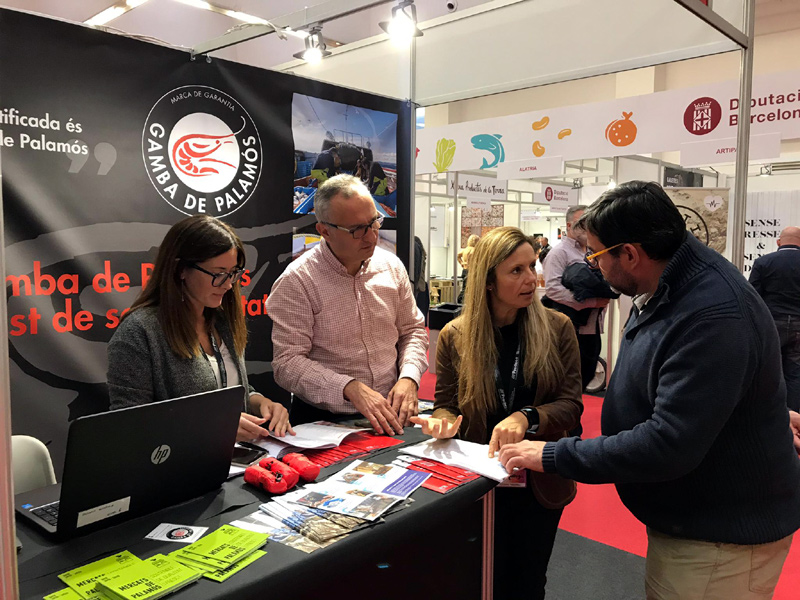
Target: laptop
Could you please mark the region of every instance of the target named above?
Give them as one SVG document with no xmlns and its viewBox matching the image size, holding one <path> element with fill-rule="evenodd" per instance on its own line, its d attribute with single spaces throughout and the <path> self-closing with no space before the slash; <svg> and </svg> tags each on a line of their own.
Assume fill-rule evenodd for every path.
<svg viewBox="0 0 800 600">
<path fill-rule="evenodd" d="M 15 509 L 19 515 L 58 538 L 80 535 L 202 495 L 219 487 L 228 475 L 245 393 L 241 385 L 79 418 L 69 428 L 62 483 L 15 495 Z"/>
</svg>

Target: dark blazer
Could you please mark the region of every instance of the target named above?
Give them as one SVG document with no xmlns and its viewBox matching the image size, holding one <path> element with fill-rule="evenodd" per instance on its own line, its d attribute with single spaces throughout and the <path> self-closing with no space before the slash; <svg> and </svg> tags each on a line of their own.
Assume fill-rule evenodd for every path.
<svg viewBox="0 0 800 600">
<path fill-rule="evenodd" d="M 800 246 L 785 244 L 777 251 L 758 258 L 754 263 L 749 279 L 750 283 L 764 300 L 773 317 L 789 316 L 800 316 Z"/>
<path fill-rule="evenodd" d="M 567 317 L 548 308 L 547 313 L 559 341 L 558 351 L 565 369 L 565 375 L 557 389 L 548 390 L 539 384 L 530 406 L 536 407 L 540 421 L 538 433 L 528 439 L 554 441 L 566 436 L 567 432 L 578 425 L 583 408 L 582 400 L 579 351 L 574 327 Z M 462 340 L 460 327 L 463 317 L 459 317 L 446 325 L 439 335 L 436 354 L 437 372 L 434 418 L 446 418 L 452 422 L 461 414 L 458 404 L 458 392 L 460 364 L 459 348 Z M 528 472 L 528 484 L 541 505 L 549 509 L 561 508 L 570 502 L 576 494 L 576 482 L 552 474 Z M 480 420 L 469 420 L 464 416 L 459 433 L 461 438 L 472 442 L 486 444 L 489 437 L 485 417 Z"/>
</svg>

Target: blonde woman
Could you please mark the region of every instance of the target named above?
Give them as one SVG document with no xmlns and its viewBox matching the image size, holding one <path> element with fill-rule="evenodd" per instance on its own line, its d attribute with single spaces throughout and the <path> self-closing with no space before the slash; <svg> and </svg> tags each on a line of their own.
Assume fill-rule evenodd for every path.
<svg viewBox="0 0 800 600">
<path fill-rule="evenodd" d="M 459 435 L 463 439 L 489 445 L 489 456 L 494 456 L 503 445 L 527 439 L 556 440 L 578 425 L 582 411 L 579 351 L 573 325 L 564 315 L 543 307 L 535 295 L 537 280 L 533 241 L 517 228 L 501 227 L 483 236 L 469 260 L 470 282 L 461 316 L 445 326 L 439 337 L 437 349 L 437 376 L 434 413 L 430 419 L 413 418 L 428 434 L 441 439 Z M 498 489 L 496 499 L 494 596 L 499 599 L 518 598 L 544 598 L 547 567 L 563 507 L 574 498 L 576 487 L 574 481 L 525 471 L 526 482 L 523 487 Z"/>
</svg>

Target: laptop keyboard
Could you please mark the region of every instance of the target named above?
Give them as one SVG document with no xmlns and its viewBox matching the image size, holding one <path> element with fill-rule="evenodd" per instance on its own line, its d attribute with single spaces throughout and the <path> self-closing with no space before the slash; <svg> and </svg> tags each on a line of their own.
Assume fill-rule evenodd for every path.
<svg viewBox="0 0 800 600">
<path fill-rule="evenodd" d="M 49 524 L 53 526 L 56 526 L 58 520 L 59 506 L 60 502 L 56 502 L 35 508 L 31 510 L 31 513 L 42 519 Z"/>
</svg>

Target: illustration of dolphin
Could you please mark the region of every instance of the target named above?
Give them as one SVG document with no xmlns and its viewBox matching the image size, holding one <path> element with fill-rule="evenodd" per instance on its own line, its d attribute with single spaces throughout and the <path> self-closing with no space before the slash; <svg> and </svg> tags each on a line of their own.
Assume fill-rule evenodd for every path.
<svg viewBox="0 0 800 600">
<path fill-rule="evenodd" d="M 471 142 L 476 149 L 490 151 L 494 159 L 490 164 L 484 157 L 483 163 L 480 169 L 488 169 L 493 168 L 505 160 L 505 156 L 504 147 L 500 141 L 501 135 L 497 134 L 493 135 L 489 134 L 479 134 L 471 138 Z"/>
</svg>

